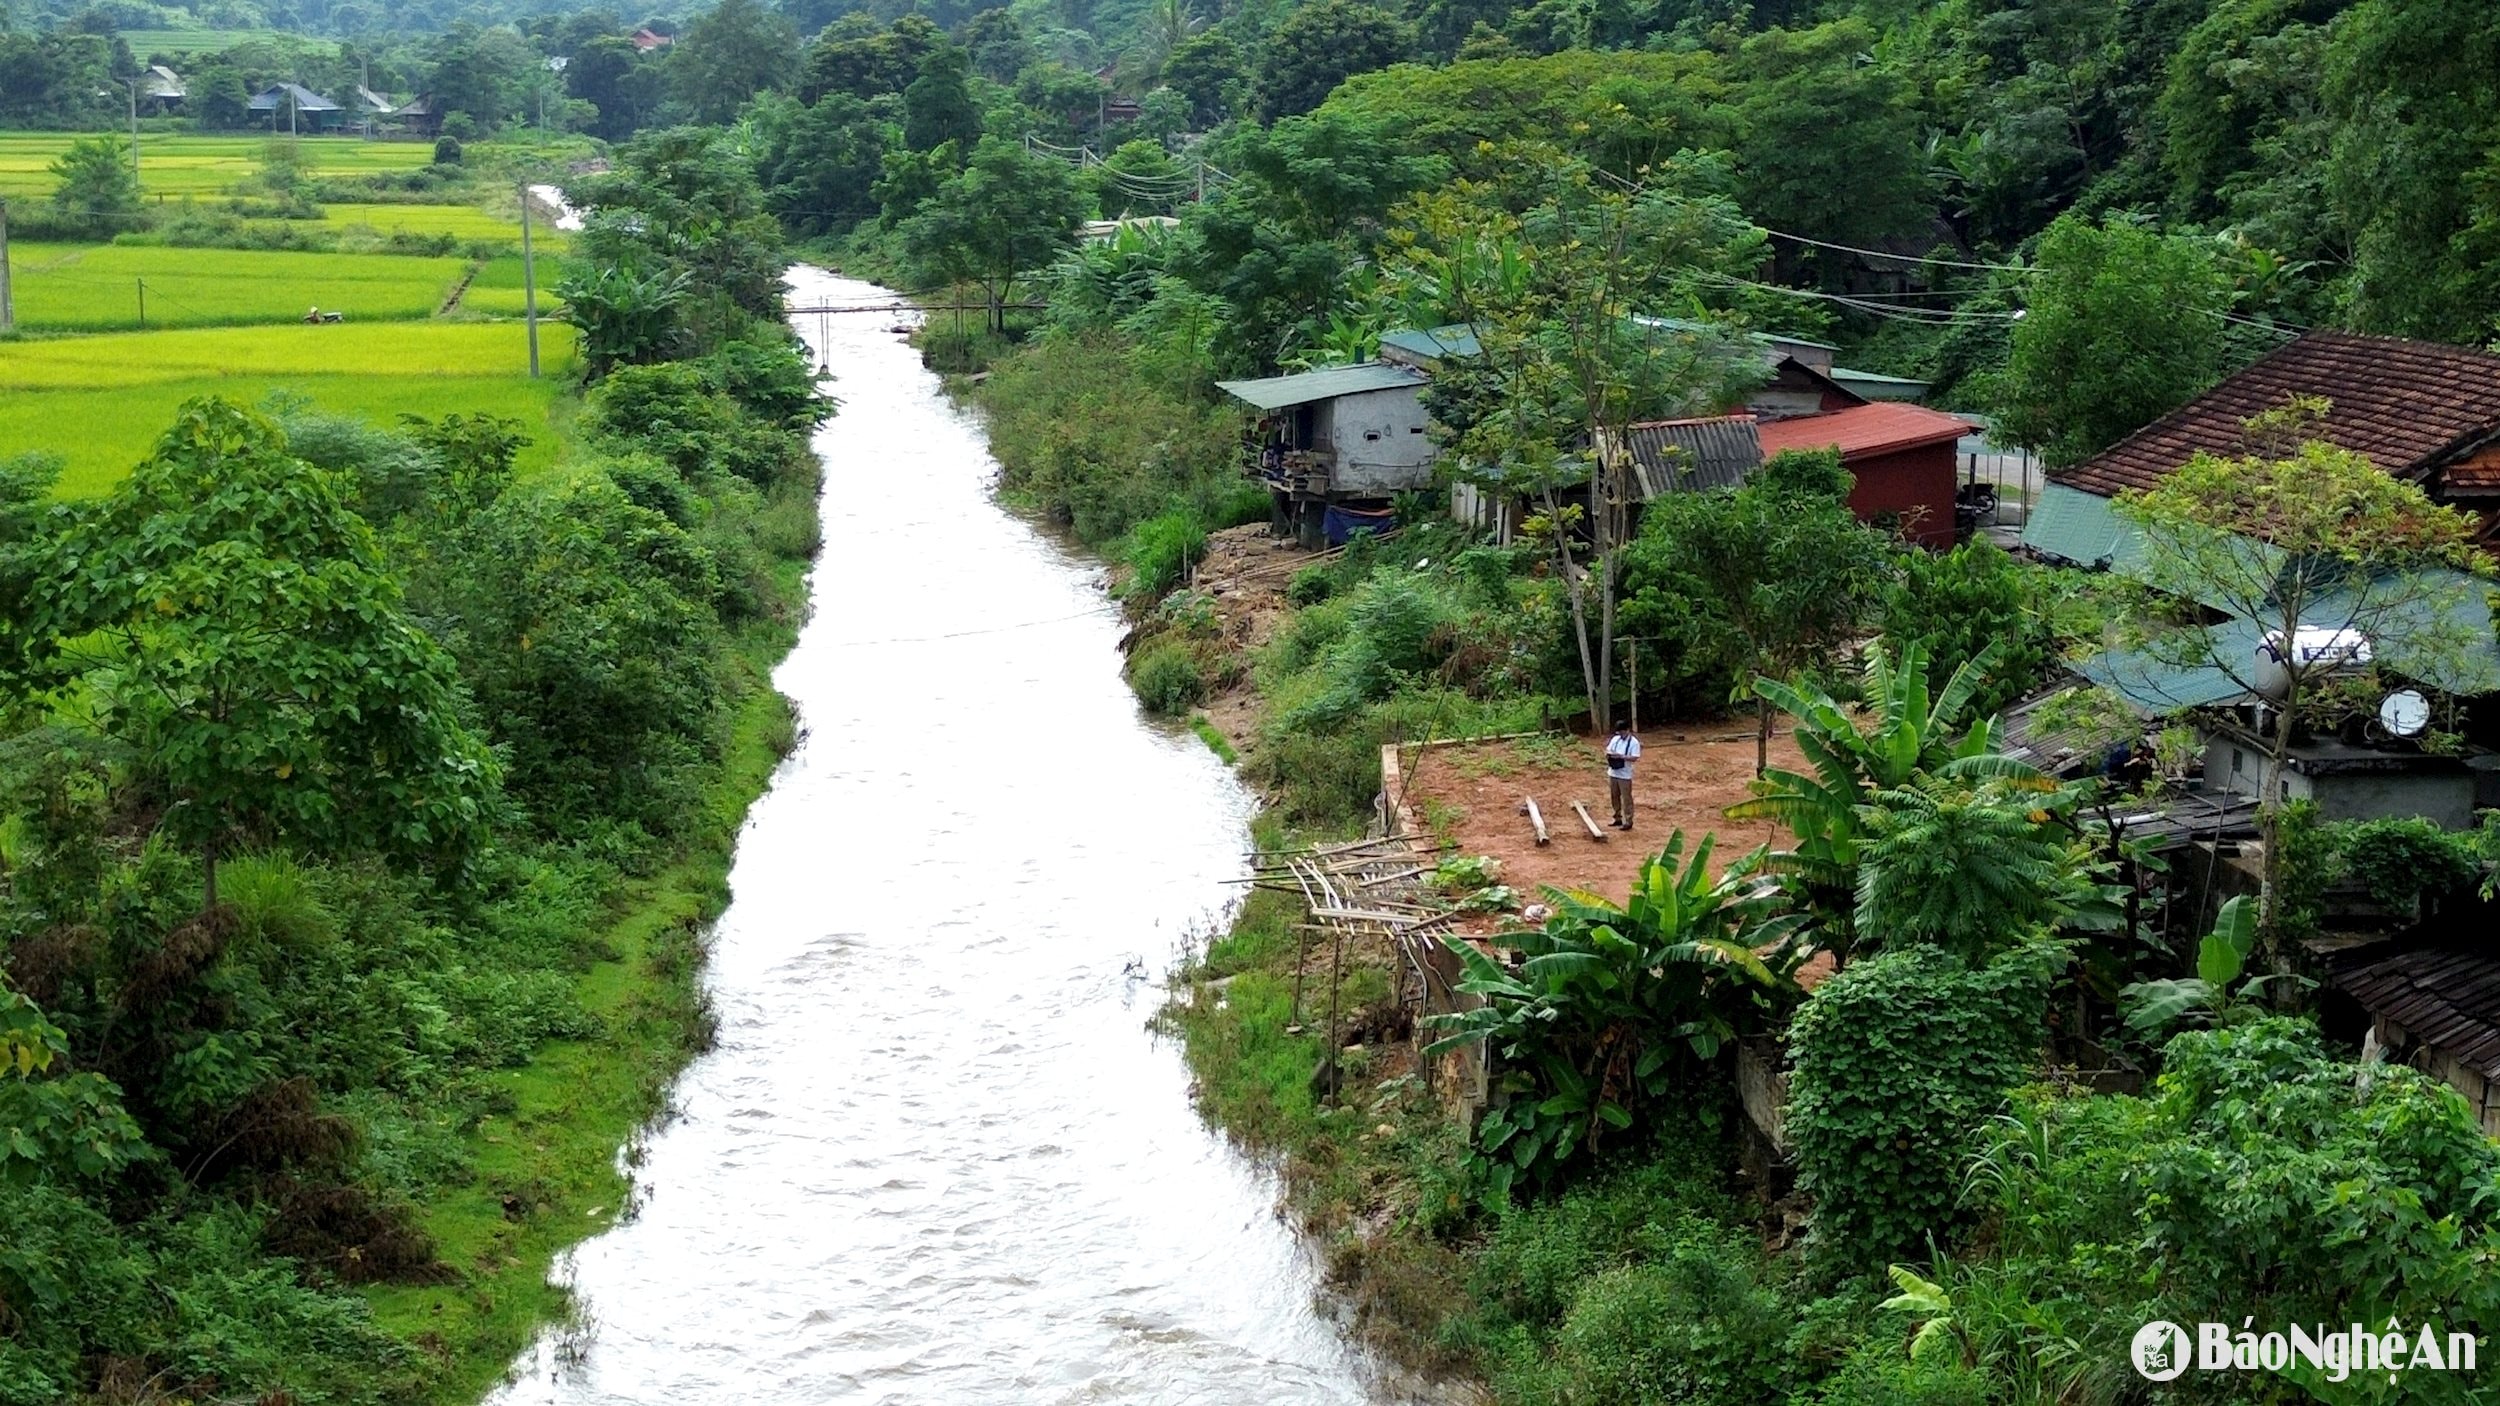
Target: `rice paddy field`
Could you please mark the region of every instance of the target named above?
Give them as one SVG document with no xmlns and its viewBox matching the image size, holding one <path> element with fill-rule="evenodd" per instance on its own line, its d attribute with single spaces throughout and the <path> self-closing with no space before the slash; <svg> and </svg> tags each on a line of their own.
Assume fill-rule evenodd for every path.
<svg viewBox="0 0 2500 1406">
<path fill-rule="evenodd" d="M 470 265 L 464 259 L 382 254 L 279 252 L 127 245 L 19 244 L 10 249 L 15 310 L 20 327 L 33 332 L 138 330 L 143 287 L 147 327 L 190 327 L 299 322 L 311 306 L 342 312 L 348 323 L 425 319 L 439 310 Z"/>
<path fill-rule="evenodd" d="M 141 62 L 156 54 L 180 57 L 198 53 L 219 51 L 248 42 L 268 42 L 295 49 L 326 54 L 337 52 L 338 42 L 273 29 L 124 29 L 118 32 Z"/>
<path fill-rule="evenodd" d="M 212 393 L 257 406 L 276 396 L 300 396 L 320 410 L 390 423 L 402 414 L 490 413 L 519 420 L 531 441 L 519 458 L 522 473 L 541 471 L 555 462 L 559 450 L 561 391 L 573 360 L 572 333 L 559 324 L 541 327 L 544 377 L 528 379 L 524 328 L 513 322 L 422 322 L 173 330 L 0 343 L 0 455 L 49 450 L 66 460 L 59 491 L 66 497 L 104 492 L 148 452 L 183 400 Z"/>
<path fill-rule="evenodd" d="M 257 172 L 269 138 L 265 135 L 143 134 L 140 144 L 140 175 L 143 195 L 150 200 L 224 196 L 234 184 Z M 431 163 L 432 145 L 422 141 L 376 141 L 350 136 L 304 136 L 300 147 L 316 175 L 342 176 L 418 168 Z M 15 198 L 48 197 L 57 183 L 49 166 L 82 132 L 0 132 L 0 195 Z"/>
<path fill-rule="evenodd" d="M 321 223 L 332 226 L 365 227 L 381 234 L 404 233 L 427 235 L 447 234 L 464 241 L 493 241 L 517 245 L 521 233 L 517 214 L 506 215 L 471 206 L 400 204 L 325 203 Z M 551 248 L 561 238 L 543 219 L 536 221 L 532 232 L 534 242 L 544 240 Z"/>
</svg>

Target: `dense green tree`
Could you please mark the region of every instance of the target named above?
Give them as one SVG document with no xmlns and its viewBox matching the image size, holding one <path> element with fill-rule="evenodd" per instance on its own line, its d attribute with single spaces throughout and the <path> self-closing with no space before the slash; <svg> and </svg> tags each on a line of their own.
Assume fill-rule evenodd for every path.
<svg viewBox="0 0 2500 1406">
<path fill-rule="evenodd" d="M 1071 244 L 1085 205 L 1067 164 L 1027 151 L 1021 143 L 993 136 L 982 139 L 962 170 L 940 186 L 930 201 L 900 225 L 900 233 L 921 277 L 939 283 L 977 282 L 985 289 L 991 331 L 1004 331 L 1004 303 L 1017 278 L 1039 271 Z"/>
<path fill-rule="evenodd" d="M 863 101 L 844 93 L 832 93 L 808 107 L 780 94 L 758 100 L 753 112 L 759 139 L 754 161 L 768 208 L 791 230 L 800 234 L 843 233 L 879 213 L 874 191 L 891 134 L 891 126 L 875 117 Z"/>
<path fill-rule="evenodd" d="M 973 15 L 960 26 L 954 38 L 971 57 L 973 71 L 995 83 L 1012 84 L 1019 73 L 1036 58 L 1036 52 L 1023 26 L 1007 8 L 988 8 Z"/>
<path fill-rule="evenodd" d="M 2365 0 L 2337 22 L 2330 58 L 2329 101 L 2335 123 L 2328 185 L 2338 204 L 2353 213 L 2353 306 L 2364 326 L 2409 335 L 2480 344 L 2500 333 L 2500 290 L 2494 290 L 2487 271 L 2500 260 L 2500 111 L 2493 103 L 2493 75 L 2500 72 L 2500 13 L 2488 6 L 2461 6 L 2433 0 Z"/>
<path fill-rule="evenodd" d="M 463 21 L 427 45 L 428 64 L 424 88 L 441 114 L 463 114 L 483 130 L 490 130 L 524 109 L 523 80 L 541 65 L 538 56 L 509 29 L 480 27 Z"/>
<path fill-rule="evenodd" d="M 1411 28 L 1393 13 L 1365 0 L 1313 0 L 1291 12 L 1268 37 L 1262 50 L 1257 83 L 1257 107 L 1262 120 L 1271 121 L 1315 109 L 1346 77 L 1386 67 L 1414 55 L 1415 43 Z"/>
<path fill-rule="evenodd" d="M 107 238 L 133 230 L 141 207 L 139 182 L 132 168 L 128 143 L 115 135 L 76 139 L 50 165 L 50 172 L 57 181 L 51 199 L 54 209 L 92 237 Z"/>
<path fill-rule="evenodd" d="M 370 526 L 353 511 L 348 484 L 289 455 L 282 434 L 266 419 L 214 398 L 188 402 L 153 454 L 103 499 L 62 508 L 22 564 L 31 577 L 14 627 L 19 681 L 41 687 L 88 687 L 95 727 L 130 744 L 166 799 L 165 826 L 205 855 L 208 903 L 216 902 L 216 858 L 240 835 L 275 835 L 313 846 L 375 845 L 434 860 L 459 859 L 481 835 L 498 767 L 461 721 L 462 703 L 451 659 L 408 618 Z"/>
<path fill-rule="evenodd" d="M 788 87 L 799 74 L 799 34 L 789 21 L 756 0 L 719 0 L 718 5 L 694 20 L 671 48 L 667 71 L 671 93 L 699 122 L 727 122 L 756 94 Z"/>
<path fill-rule="evenodd" d="M 2222 375 L 2227 288 L 2207 244 L 2117 220 L 2099 226 L 2069 215 L 2043 237 L 2023 319 L 2013 329 L 2009 363 L 1990 391 L 1999 440 L 2038 450 L 2053 468 L 2077 463 L 2209 388 Z"/>
<path fill-rule="evenodd" d="M 1161 66 L 1161 81 L 1188 100 L 1195 122 L 1203 128 L 1214 125 L 1241 108 L 1248 80 L 1242 48 L 1230 33 L 1220 28 L 1201 31 L 1174 47 Z"/>
<path fill-rule="evenodd" d="M 924 17 L 907 14 L 882 30 L 866 12 L 852 12 L 833 24 L 807 49 L 798 91 L 803 100 L 813 102 L 826 93 L 843 92 L 864 100 L 901 92 L 918 75 L 923 58 L 945 42 L 943 33 Z"/>
<path fill-rule="evenodd" d="M 1829 241 L 1864 245 L 1920 232 L 1932 217 L 1916 116 L 1897 74 L 1861 59 L 1877 44 L 1874 30 L 1862 20 L 1849 20 L 1798 33 L 1773 31 L 1746 42 L 1731 75 L 1738 89 L 1736 155 L 1739 200 L 1751 217 L 1768 226 Z M 1825 252 L 1783 248 L 1782 262 L 1792 268 L 1812 268 L 1837 281 Z"/>
<path fill-rule="evenodd" d="M 567 92 L 574 98 L 592 104 L 598 114 L 590 128 L 593 134 L 609 141 L 623 141 L 655 116 L 666 96 L 663 71 L 620 35 L 598 36 L 573 51 L 563 74 Z"/>
<path fill-rule="evenodd" d="M 1889 545 L 1881 535 L 1859 523 L 1845 502 L 1849 481 L 1833 453 L 1823 455 L 1838 478 L 1837 492 L 1795 491 L 1774 480 L 1731 490 L 1671 493 L 1647 503 L 1637 537 L 1624 550 L 1619 631 L 1649 643 L 1681 672 L 1747 681 L 1760 674 L 1782 679 L 1829 665 L 1835 652 L 1871 617 L 1888 571 Z M 1769 699 L 1757 699 L 1757 774 L 1766 766 L 1773 713 Z"/>
<path fill-rule="evenodd" d="M 964 50 L 949 43 L 931 51 L 922 58 L 919 74 L 903 93 L 905 145 L 915 151 L 927 151 L 950 141 L 967 150 L 980 138 L 983 119 L 970 91 L 970 59 Z"/>
</svg>

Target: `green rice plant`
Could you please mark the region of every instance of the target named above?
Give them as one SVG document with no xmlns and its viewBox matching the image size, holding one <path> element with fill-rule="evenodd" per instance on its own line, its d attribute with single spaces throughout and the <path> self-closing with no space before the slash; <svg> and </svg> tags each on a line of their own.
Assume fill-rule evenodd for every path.
<svg viewBox="0 0 2500 1406">
<path fill-rule="evenodd" d="M 403 321 L 431 317 L 467 269 L 460 259 L 361 254 L 123 245 L 26 244 L 11 246 L 14 303 L 19 326 L 28 331 L 84 331 L 300 323 L 311 306 L 342 314 L 350 325 L 372 321 Z"/>
<path fill-rule="evenodd" d="M 102 492 L 146 455 L 182 400 L 211 393 L 254 404 L 274 394 L 300 396 L 316 410 L 394 424 L 401 414 L 486 413 L 519 420 L 528 439 L 516 467 L 526 477 L 556 462 L 563 375 L 573 362 L 569 329 L 541 328 L 545 377 L 528 378 L 522 327 L 508 323 L 429 323 L 187 330 L 0 343 L 0 456 L 40 450 L 59 453 L 66 463 L 57 491 L 70 498 Z"/>
</svg>

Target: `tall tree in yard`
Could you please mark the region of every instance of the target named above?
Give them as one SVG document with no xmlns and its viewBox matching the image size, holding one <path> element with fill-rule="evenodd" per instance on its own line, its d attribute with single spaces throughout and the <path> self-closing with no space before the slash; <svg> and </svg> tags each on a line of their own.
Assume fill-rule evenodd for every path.
<svg viewBox="0 0 2500 1406">
<path fill-rule="evenodd" d="M 2456 573 L 2489 574 L 2488 561 L 2473 548 L 2474 519 L 2431 502 L 2418 487 L 2382 472 L 2366 458 L 2315 437 L 2327 403 L 2310 399 L 2249 421 L 2249 451 L 2232 457 L 2201 453 L 2153 489 L 2121 496 L 2118 510 L 2141 530 L 2144 551 L 2140 569 L 2150 585 L 2189 617 L 2175 630 L 2155 637 L 2150 648 L 2171 665 L 2215 668 L 2253 695 L 2269 697 L 2273 721 L 2263 737 L 2261 938 L 2271 946 L 2278 934 L 2280 845 L 2275 842 L 2285 767 L 2297 727 L 2316 702 L 2326 677 L 2349 663 L 2338 653 L 2316 656 L 2299 646 L 2304 631 L 2348 632 L 2369 641 L 2379 660 L 2394 655 L 2407 674 L 2427 683 L 2487 679 L 2492 633 L 2487 609 Z M 2263 670 L 2234 622 L 2250 621 L 2263 631 L 2276 667 Z M 2235 621 L 2210 625 L 2201 606 L 2219 607 Z"/>
<path fill-rule="evenodd" d="M 948 178 L 928 203 L 901 224 L 902 238 L 924 277 L 946 282 L 977 281 L 985 290 L 990 331 L 1003 333 L 1005 299 L 1017 278 L 1042 267 L 1070 244 L 1084 205 L 1069 167 L 1058 161 L 1033 154 L 1016 141 L 985 136 L 963 170 Z"/>
<path fill-rule="evenodd" d="M 1691 662 L 1724 669 L 1749 685 L 1757 674 L 1785 680 L 1826 658 L 1873 613 L 1891 566 L 1886 539 L 1857 521 L 1844 500 L 1849 480 L 1833 451 L 1822 454 L 1838 492 L 1793 487 L 1787 477 L 1767 472 L 1737 490 L 1671 494 L 1648 503 L 1639 535 L 1624 551 L 1622 628 L 1629 637 L 1671 644 Z M 1757 776 L 1766 770 L 1773 709 L 1769 698 L 1757 696 Z"/>
<path fill-rule="evenodd" d="M 1390 258 L 1401 298 L 1475 329 L 1483 354 L 1446 370 L 1431 392 L 1433 412 L 1464 475 L 1535 502 L 1567 599 L 1591 718 L 1603 722 L 1613 697 L 1619 557 L 1626 543 L 1630 500 L 1627 431 L 1634 422 L 1709 407 L 1758 370 L 1758 356 L 1714 337 L 1670 328 L 1645 315 L 1655 308 L 1691 305 L 1712 279 L 1759 266 L 1764 238 L 1694 170 L 1642 171 L 1628 184 L 1603 179 L 1549 147 L 1513 151 L 1496 183 L 1463 182 L 1418 200 Z"/>
<path fill-rule="evenodd" d="M 87 717 L 96 729 L 130 745 L 167 804 L 163 826 L 202 854 L 208 905 L 214 906 L 219 853 L 239 840 L 280 838 L 315 846 L 370 845 L 433 861 L 458 861 L 482 832 L 499 774 L 493 757 L 462 723 L 462 700 L 451 658 L 407 615 L 373 528 L 353 510 L 346 483 L 289 455 L 282 434 L 263 417 L 211 397 L 186 403 L 155 451 L 107 496 L 16 520 L 5 555 L 9 682 Z M 21 501 L 35 483 L 12 484 Z"/>
<path fill-rule="evenodd" d="M 2116 221 L 2098 227 L 2073 215 L 2062 218 L 2043 236 L 2023 320 L 2014 326 L 2009 362 L 1992 389 L 1999 437 L 2042 453 L 2054 468 L 2079 462 L 2203 392 L 2222 375 L 2227 288 L 2209 249 L 2196 241 Z"/>
</svg>

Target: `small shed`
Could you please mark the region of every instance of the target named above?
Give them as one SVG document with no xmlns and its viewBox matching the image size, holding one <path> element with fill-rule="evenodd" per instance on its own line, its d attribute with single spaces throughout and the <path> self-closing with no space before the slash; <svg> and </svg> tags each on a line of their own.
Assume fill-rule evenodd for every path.
<svg viewBox="0 0 2500 1406">
<path fill-rule="evenodd" d="M 345 120 L 346 114 L 339 104 L 296 83 L 279 82 L 248 98 L 246 106 L 251 113 L 268 115 L 274 131 L 282 117 L 289 131 L 324 131 L 333 129 Z"/>
<path fill-rule="evenodd" d="M 2465 1098 L 2486 1134 L 2500 1137 L 2500 958 L 2476 951 L 2446 947 L 2423 947 L 2387 955 L 2383 949 L 2360 954 L 2333 975 L 2333 985 L 2351 997 L 2368 1014 L 2379 1042 L 2391 1060 L 2414 1065 L 2450 1084 Z"/>
<path fill-rule="evenodd" d="M 1355 514 L 1378 516 L 1395 493 L 1430 487 L 1437 448 L 1430 437 L 1421 391 L 1430 378 L 1413 366 L 1373 361 L 1263 379 L 1219 382 L 1218 387 L 1256 411 L 1254 472 L 1270 489 L 1280 526 L 1288 526 L 1307 547 L 1342 536 Z"/>
<path fill-rule="evenodd" d="M 1896 521 L 1903 538 L 1930 547 L 1951 547 L 1955 535 L 1956 445 L 1974 426 L 1961 418 L 1909 403 L 1874 403 L 1823 414 L 1763 422 L 1756 431 L 1765 458 L 1787 450 L 1837 449 L 1855 480 L 1849 504 L 1860 518 L 1871 522 Z"/>
</svg>

